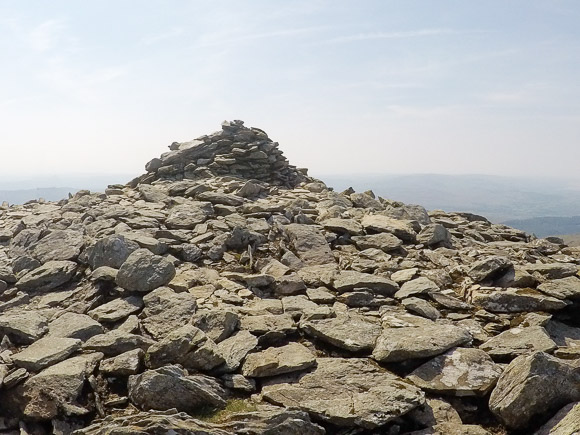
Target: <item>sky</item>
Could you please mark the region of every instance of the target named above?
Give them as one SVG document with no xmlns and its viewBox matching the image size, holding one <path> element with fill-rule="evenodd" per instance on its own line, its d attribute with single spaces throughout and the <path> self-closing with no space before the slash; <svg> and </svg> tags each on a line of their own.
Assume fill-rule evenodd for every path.
<svg viewBox="0 0 580 435">
<path fill-rule="evenodd" d="M 292 0 L 102 0 L 96 1 L 50 0 L 0 0 L 0 177 L 64 174 L 142 174 L 146 162 L 166 151 L 172 141 L 186 141 L 220 129 L 222 120 L 240 119 L 269 133 L 294 165 L 310 168 L 312 175 L 401 173 L 482 174 L 580 178 L 580 1 L 492 0 L 481 2 L 458 0 Z"/>
</svg>

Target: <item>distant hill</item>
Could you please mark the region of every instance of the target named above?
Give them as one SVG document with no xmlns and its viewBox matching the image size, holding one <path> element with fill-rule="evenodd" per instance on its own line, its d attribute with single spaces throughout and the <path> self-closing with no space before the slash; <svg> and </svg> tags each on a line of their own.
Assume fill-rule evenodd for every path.
<svg viewBox="0 0 580 435">
<path fill-rule="evenodd" d="M 69 193 L 74 194 L 80 189 L 65 187 L 60 188 L 39 188 L 33 189 L 11 190 L 0 190 L 0 203 L 6 201 L 10 204 L 22 204 L 30 200 L 43 198 L 48 201 L 56 201 L 67 198 Z"/>
<path fill-rule="evenodd" d="M 553 236 L 570 235 L 580 234 L 580 216 L 575 216 L 571 217 L 539 217 L 527 219 L 512 220 L 508 220 L 502 223 L 520 229 L 529 233 L 532 233 L 539 237 Z"/>
</svg>

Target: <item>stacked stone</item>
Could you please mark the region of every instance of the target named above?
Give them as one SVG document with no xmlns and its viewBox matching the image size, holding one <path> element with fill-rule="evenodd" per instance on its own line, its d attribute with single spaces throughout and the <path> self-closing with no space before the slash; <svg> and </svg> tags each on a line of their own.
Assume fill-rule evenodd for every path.
<svg viewBox="0 0 580 435">
<path fill-rule="evenodd" d="M 177 181 L 188 179 L 208 178 L 218 176 L 230 176 L 247 179 L 253 179 L 280 186 L 294 187 L 307 179 L 305 169 L 298 169 L 294 166 L 290 165 L 282 151 L 278 149 L 279 144 L 272 141 L 262 129 L 245 127 L 243 121 L 237 120 L 230 122 L 225 120 L 222 124 L 222 130 L 212 134 L 202 136 L 189 142 L 179 143 L 173 143 L 170 147 L 171 151 L 163 154 L 160 158 L 153 159 L 146 166 L 147 173 L 132 183 L 150 183 L 156 180 L 164 180 Z"/>
</svg>

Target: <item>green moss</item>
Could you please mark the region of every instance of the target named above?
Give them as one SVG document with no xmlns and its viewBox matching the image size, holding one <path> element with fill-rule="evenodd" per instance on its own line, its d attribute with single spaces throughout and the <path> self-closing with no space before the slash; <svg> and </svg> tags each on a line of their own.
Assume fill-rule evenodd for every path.
<svg viewBox="0 0 580 435">
<path fill-rule="evenodd" d="M 227 420 L 227 418 L 233 414 L 247 412 L 251 412 L 257 410 L 256 406 L 247 400 L 237 399 L 233 399 L 228 401 L 226 405 L 223 409 L 207 408 L 200 408 L 193 416 L 197 419 L 211 423 L 218 423 Z"/>
</svg>

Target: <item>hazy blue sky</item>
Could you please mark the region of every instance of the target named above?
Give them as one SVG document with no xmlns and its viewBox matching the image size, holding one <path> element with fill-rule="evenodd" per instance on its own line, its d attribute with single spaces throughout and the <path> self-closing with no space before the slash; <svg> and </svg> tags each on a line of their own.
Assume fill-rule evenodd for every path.
<svg viewBox="0 0 580 435">
<path fill-rule="evenodd" d="M 580 1 L 518 1 L 308 0 L 198 1 L 104 0 L 92 1 L 0 0 L 0 171 L 3 175 L 65 172 L 140 173 L 148 160 L 161 154 L 172 141 L 183 141 L 217 130 L 223 119 L 244 119 L 247 125 L 265 129 L 295 165 L 309 167 L 314 175 L 329 173 L 469 173 L 580 176 Z"/>
</svg>

